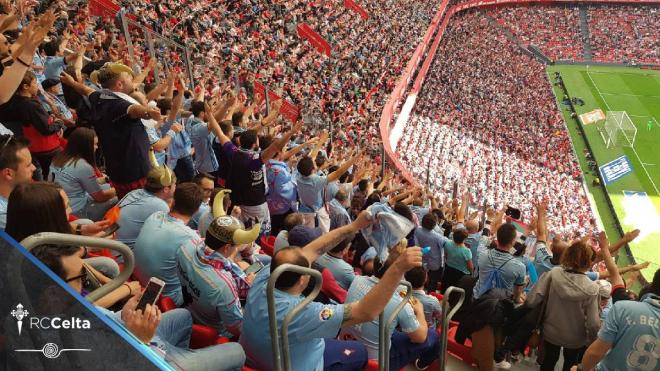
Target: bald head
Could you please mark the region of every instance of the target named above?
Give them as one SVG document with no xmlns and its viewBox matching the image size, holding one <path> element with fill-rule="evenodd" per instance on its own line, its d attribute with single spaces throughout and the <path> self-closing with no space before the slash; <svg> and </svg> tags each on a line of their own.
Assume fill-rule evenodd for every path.
<svg viewBox="0 0 660 371">
<path fill-rule="evenodd" d="M 302 253 L 302 248 L 295 246 L 289 246 L 281 249 L 275 253 L 271 262 L 270 269 L 271 274 L 280 266 L 284 264 L 291 264 L 307 268 L 309 268 L 310 264 L 306 257 Z M 292 272 L 284 272 L 279 277 L 276 283 L 275 287 L 280 290 L 287 290 L 295 286 L 299 282 L 302 275 Z"/>
<path fill-rule="evenodd" d="M 469 220 L 465 222 L 465 226 L 469 234 L 477 233 L 479 230 L 479 224 L 477 221 L 473 220 Z"/>
</svg>

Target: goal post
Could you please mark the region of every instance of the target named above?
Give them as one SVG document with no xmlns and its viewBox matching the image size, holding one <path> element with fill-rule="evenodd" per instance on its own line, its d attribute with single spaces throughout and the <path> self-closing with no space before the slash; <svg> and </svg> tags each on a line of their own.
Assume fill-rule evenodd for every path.
<svg viewBox="0 0 660 371">
<path fill-rule="evenodd" d="M 608 111 L 606 117 L 605 123 L 603 125 L 603 138 L 605 141 L 607 149 L 618 146 L 634 147 L 634 145 L 637 133 L 637 128 L 625 111 Z"/>
</svg>

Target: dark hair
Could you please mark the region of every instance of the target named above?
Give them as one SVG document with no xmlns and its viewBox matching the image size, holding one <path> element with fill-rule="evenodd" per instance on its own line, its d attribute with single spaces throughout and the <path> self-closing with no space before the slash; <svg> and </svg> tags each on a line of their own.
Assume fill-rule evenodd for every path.
<svg viewBox="0 0 660 371">
<path fill-rule="evenodd" d="M 422 227 L 427 230 L 433 230 L 437 224 L 437 217 L 432 213 L 427 213 L 427 214 L 423 216 L 421 223 Z"/>
<path fill-rule="evenodd" d="M 194 101 L 191 103 L 191 107 L 190 109 L 193 115 L 197 117 L 199 116 L 199 114 L 205 111 L 205 105 L 203 101 Z"/>
<path fill-rule="evenodd" d="M 19 89 L 16 90 L 15 94 L 18 94 L 19 90 L 24 86 L 22 85 L 29 85 L 33 82 L 32 81 L 36 79 L 36 75 L 31 71 L 30 70 L 26 71 L 21 81 Z"/>
<path fill-rule="evenodd" d="M 190 182 L 181 183 L 176 187 L 173 198 L 174 200 L 172 210 L 187 216 L 192 216 L 199 208 L 204 198 L 202 189 L 197 184 Z"/>
<path fill-rule="evenodd" d="M 201 172 L 196 175 L 195 176 L 192 181 L 197 185 L 200 186 L 203 179 L 206 179 L 210 180 L 215 183 L 215 177 L 209 174 L 204 172 Z"/>
<path fill-rule="evenodd" d="M 66 245 L 57 245 L 47 244 L 38 246 L 31 250 L 30 252 L 45 265 L 61 278 L 66 279 L 66 273 L 62 264 L 61 258 L 71 256 L 79 252 L 81 247 Z"/>
<path fill-rule="evenodd" d="M 398 202 L 394 204 L 393 210 L 397 213 L 411 221 L 413 221 L 413 214 L 410 208 L 405 204 L 401 202 Z"/>
<path fill-rule="evenodd" d="M 654 275 L 653 281 L 640 290 L 639 295 L 640 298 L 645 295 L 650 293 L 656 295 L 660 296 L 660 268 L 658 269 L 657 269 Z"/>
<path fill-rule="evenodd" d="M 503 247 L 509 245 L 515 241 L 517 235 L 517 231 L 514 225 L 510 223 L 504 223 L 497 231 L 497 240 L 500 247 Z"/>
<path fill-rule="evenodd" d="M 302 253 L 300 247 L 294 246 L 288 246 L 280 249 L 274 255 L 270 267 L 270 271 L 271 275 L 281 264 L 292 264 L 307 268 L 310 268 L 310 263 Z M 294 272 L 285 272 L 280 275 L 275 284 L 275 288 L 282 290 L 288 289 L 294 286 L 298 281 L 302 275 Z M 284 261 L 284 259 L 280 257 L 282 253 L 289 251 L 296 255 L 292 261 Z"/>
<path fill-rule="evenodd" d="M 231 131 L 233 130 L 233 126 L 231 122 L 226 120 L 220 122 L 219 125 L 223 133 L 228 136 Z"/>
<path fill-rule="evenodd" d="M 243 112 L 237 111 L 239 112 L 234 112 L 231 119 L 233 127 L 234 126 L 240 126 L 240 124 L 243 118 Z"/>
<path fill-rule="evenodd" d="M 54 183 L 40 182 L 18 185 L 11 193 L 8 200 L 6 232 L 19 242 L 31 235 L 42 232 L 72 233 L 71 227 L 67 218 L 64 202 L 60 192 L 61 188 Z"/>
<path fill-rule="evenodd" d="M 8 168 L 14 170 L 18 169 L 19 160 L 17 154 L 21 150 L 29 146 L 29 142 L 26 138 L 7 135 L 0 135 L 0 170 Z"/>
<path fill-rule="evenodd" d="M 358 187 L 360 191 L 365 192 L 367 189 L 369 184 L 369 180 L 367 179 L 361 179 L 358 183 Z"/>
<path fill-rule="evenodd" d="M 467 230 L 463 229 L 465 228 L 461 228 L 456 230 L 453 232 L 453 241 L 457 244 L 461 244 L 467 239 L 468 235 Z"/>
<path fill-rule="evenodd" d="M 302 225 L 304 223 L 304 219 L 301 213 L 291 213 L 291 214 L 287 215 L 284 220 L 283 227 L 284 230 L 289 231 L 298 225 Z"/>
<path fill-rule="evenodd" d="M 166 115 L 172 108 L 172 100 L 168 98 L 162 98 L 157 101 L 157 106 L 160 110 L 161 115 Z"/>
<path fill-rule="evenodd" d="M 343 190 L 338 190 L 335 195 L 334 197 L 337 201 L 342 202 L 347 200 L 348 198 L 347 192 Z"/>
<path fill-rule="evenodd" d="M 265 135 L 259 137 L 259 142 L 261 150 L 265 150 L 272 144 L 274 140 L 272 135 Z"/>
<path fill-rule="evenodd" d="M 310 176 L 312 173 L 314 169 L 314 163 L 311 157 L 307 156 L 304 156 L 306 157 L 301 158 L 298 163 L 297 165 L 297 169 L 300 174 L 304 176 Z"/>
<path fill-rule="evenodd" d="M 96 161 L 94 147 L 94 140 L 96 136 L 94 130 L 84 127 L 80 127 L 75 129 L 68 138 L 66 148 L 53 159 L 52 164 L 56 167 L 63 167 L 70 162 L 75 166 L 80 159 L 85 160 L 91 167 L 96 167 Z"/>
<path fill-rule="evenodd" d="M 43 50 L 47 57 L 48 56 L 56 56 L 56 55 L 60 48 L 61 43 L 62 45 L 62 40 L 59 38 L 55 38 L 43 45 Z"/>
<path fill-rule="evenodd" d="M 436 216 L 438 222 L 439 222 L 445 219 L 444 214 L 441 209 L 434 208 L 436 209 L 432 209 L 431 212 L 432 213 Z"/>
<path fill-rule="evenodd" d="M 330 250 L 331 253 L 337 253 L 341 252 L 347 248 L 352 240 L 353 240 L 353 236 L 352 235 L 345 238 L 339 242 L 340 243 Z"/>
<path fill-rule="evenodd" d="M 240 144 L 241 148 L 246 149 L 252 149 L 255 144 L 256 144 L 258 140 L 258 136 L 256 131 L 254 130 L 247 130 L 240 134 Z"/>
<path fill-rule="evenodd" d="M 426 280 L 426 272 L 424 268 L 420 266 L 421 267 L 416 267 L 412 269 L 405 273 L 405 279 L 411 284 L 414 289 L 417 288 L 423 287 Z"/>
<path fill-rule="evenodd" d="M 587 271 L 591 267 L 593 251 L 590 246 L 581 241 L 578 241 L 569 246 L 562 254 L 560 262 L 563 267 L 567 269 L 572 269 L 578 271 Z"/>
</svg>

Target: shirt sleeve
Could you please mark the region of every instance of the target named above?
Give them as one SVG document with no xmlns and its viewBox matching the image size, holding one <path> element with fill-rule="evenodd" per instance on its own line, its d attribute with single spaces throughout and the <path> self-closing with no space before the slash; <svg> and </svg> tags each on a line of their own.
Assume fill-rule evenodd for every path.
<svg viewBox="0 0 660 371">
<path fill-rule="evenodd" d="M 303 341 L 321 338 L 332 338 L 336 337 L 341 327 L 343 321 L 344 309 L 344 305 L 326 305 L 316 302 L 312 302 L 293 320 L 289 327 L 290 336 L 294 336 L 298 341 Z"/>
<path fill-rule="evenodd" d="M 526 271 L 526 267 L 523 265 L 518 265 L 518 264 L 515 266 L 519 267 L 516 276 L 514 283 L 514 285 L 519 286 L 521 286 L 525 284 Z"/>
<path fill-rule="evenodd" d="M 76 165 L 76 173 L 78 180 L 83 188 L 87 193 L 92 194 L 102 191 L 101 187 L 97 180 L 93 167 L 83 160 L 79 160 Z"/>
<path fill-rule="evenodd" d="M 398 325 L 400 326 L 402 332 L 409 333 L 413 332 L 418 329 L 419 323 L 410 304 L 406 304 L 402 310 L 397 317 L 398 321 Z"/>
<path fill-rule="evenodd" d="M 598 338 L 603 341 L 610 343 L 613 343 L 617 337 L 619 329 L 619 324 L 618 315 L 619 309 L 621 305 L 614 304 L 610 310 L 598 334 Z"/>
<path fill-rule="evenodd" d="M 59 125 L 49 125 L 49 117 L 48 113 L 44 110 L 43 106 L 36 101 L 30 101 L 27 107 L 21 107 L 25 116 L 25 122 L 31 125 L 35 129 L 43 136 L 48 136 L 57 133 L 62 127 Z"/>
<path fill-rule="evenodd" d="M 468 248 L 462 248 L 464 256 L 465 256 L 465 260 L 468 261 L 472 260 L 472 253 L 470 249 Z"/>
<path fill-rule="evenodd" d="M 113 122 L 116 123 L 132 122 L 132 120 L 124 120 L 125 117 L 128 116 L 128 111 L 129 107 L 133 105 L 133 104 L 121 98 L 113 99 L 112 103 L 109 107 L 108 114 L 115 118 Z"/>
</svg>

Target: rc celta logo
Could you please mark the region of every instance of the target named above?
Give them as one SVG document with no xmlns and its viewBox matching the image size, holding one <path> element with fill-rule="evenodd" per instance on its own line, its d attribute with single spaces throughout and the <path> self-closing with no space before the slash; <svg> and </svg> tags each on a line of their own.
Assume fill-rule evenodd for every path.
<svg viewBox="0 0 660 371">
<path fill-rule="evenodd" d="M 16 305 L 16 309 L 11 311 L 11 315 L 17 320 L 18 332 L 20 337 L 22 331 L 23 321 L 25 318 L 29 319 L 28 325 L 30 329 L 35 329 L 48 330 L 53 329 L 57 330 L 62 329 L 74 329 L 78 330 L 83 329 L 91 329 L 91 324 L 89 320 L 73 317 L 64 319 L 60 317 L 39 317 L 33 316 L 29 317 L 29 311 L 25 310 L 23 305 L 20 303 Z"/>
<path fill-rule="evenodd" d="M 22 320 L 29 315 L 28 311 L 23 309 L 23 305 L 20 303 L 16 306 L 16 310 L 12 310 L 11 315 L 17 320 L 18 332 L 19 336 L 21 335 L 22 327 Z"/>
</svg>

